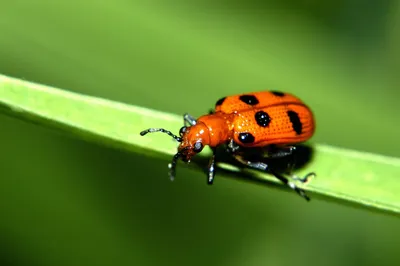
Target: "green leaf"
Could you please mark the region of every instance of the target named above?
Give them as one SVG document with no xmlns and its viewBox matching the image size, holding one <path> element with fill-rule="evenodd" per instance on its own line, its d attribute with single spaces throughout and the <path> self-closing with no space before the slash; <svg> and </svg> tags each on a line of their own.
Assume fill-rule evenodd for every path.
<svg viewBox="0 0 400 266">
<path fill-rule="evenodd" d="M 88 140 L 101 142 L 101 143 L 170 160 L 170 156 L 176 152 L 176 143 L 162 134 L 154 134 L 143 137 L 139 133 L 144 129 L 151 127 L 161 127 L 169 129 L 176 133 L 182 125 L 183 120 L 181 116 L 83 95 L 0 75 L 0 102 L 3 111 L 10 115 L 39 123 L 46 126 L 57 127 Z M 385 211 L 394 214 L 400 213 L 400 183 L 398 179 L 400 172 L 400 159 L 319 144 L 314 144 L 314 156 L 305 169 L 299 170 L 296 174 L 301 175 L 311 171 L 316 172 L 317 177 L 302 187 L 316 196 L 326 199 L 338 199 L 359 206 L 364 206 L 377 210 Z M 249 170 L 244 170 L 257 179 L 279 183 L 274 177 L 257 171 Z M 244 169 L 224 163 L 219 163 L 220 167 L 233 173 Z M 210 155 L 210 151 L 206 150 L 198 156 L 204 159 Z"/>
</svg>

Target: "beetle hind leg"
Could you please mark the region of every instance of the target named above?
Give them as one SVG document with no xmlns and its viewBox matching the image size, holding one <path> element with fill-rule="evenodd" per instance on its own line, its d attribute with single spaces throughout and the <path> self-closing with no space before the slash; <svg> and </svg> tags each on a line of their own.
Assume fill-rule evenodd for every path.
<svg viewBox="0 0 400 266">
<path fill-rule="evenodd" d="M 296 164 L 296 158 L 294 155 L 292 158 L 289 162 L 287 166 L 287 170 L 286 173 L 291 176 L 291 179 L 298 181 L 304 184 L 308 182 L 311 178 L 316 177 L 316 173 L 312 172 L 308 173 L 303 177 L 300 177 L 294 174 L 292 174 L 293 169 Z M 286 146 L 276 149 L 274 149 L 273 152 L 269 153 L 268 156 L 270 158 L 280 158 L 289 156 L 293 155 L 296 150 L 296 146 Z"/>
<path fill-rule="evenodd" d="M 271 150 L 267 152 L 267 156 L 270 158 L 280 158 L 292 155 L 296 150 L 296 146 L 288 146 L 276 148 L 272 146 L 273 147 L 270 147 Z"/>
<path fill-rule="evenodd" d="M 249 167 L 260 170 L 265 171 L 272 173 L 275 177 L 295 191 L 298 194 L 302 197 L 309 201 L 310 199 L 306 194 L 304 190 L 298 187 L 295 183 L 291 181 L 287 178 L 280 174 L 270 169 L 269 168 L 267 164 L 262 162 L 255 162 L 244 159 L 242 156 L 238 155 L 234 155 L 234 158 L 243 164 L 248 166 Z M 293 179 L 299 181 L 303 183 L 307 182 L 310 176 L 315 175 L 315 173 L 309 173 L 303 178 L 299 178 L 295 176 L 294 177 Z"/>
<path fill-rule="evenodd" d="M 296 184 L 292 182 L 288 179 L 282 175 L 270 170 L 271 173 L 278 179 L 282 182 L 289 186 L 292 189 L 297 192 L 300 196 L 304 198 L 308 201 L 310 201 L 310 199 L 306 194 L 304 190 L 296 186 Z M 299 181 L 303 182 L 302 180 Z"/>
<path fill-rule="evenodd" d="M 315 178 L 316 177 L 316 173 L 312 172 L 308 173 L 303 177 L 300 177 L 296 175 L 291 175 L 292 179 L 295 180 L 296 180 L 304 184 L 308 183 L 311 178 Z"/>
</svg>

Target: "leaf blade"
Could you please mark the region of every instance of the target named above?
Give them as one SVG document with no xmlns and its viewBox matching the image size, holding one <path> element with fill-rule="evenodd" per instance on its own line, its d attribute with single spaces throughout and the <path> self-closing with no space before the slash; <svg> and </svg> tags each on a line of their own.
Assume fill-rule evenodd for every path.
<svg viewBox="0 0 400 266">
<path fill-rule="evenodd" d="M 87 139 L 96 139 L 106 144 L 115 145 L 121 148 L 148 153 L 154 156 L 162 156 L 174 154 L 176 150 L 176 142 L 167 140 L 162 134 L 155 134 L 150 137 L 143 137 L 139 135 L 141 130 L 154 126 L 166 128 L 176 133 L 182 125 L 183 121 L 181 116 L 84 95 L 0 75 L 0 104 L 6 113 L 31 121 L 39 121 L 47 126 L 57 126 L 73 134 L 77 134 Z M 345 149 L 316 143 L 314 156 L 307 168 L 298 172 L 302 174 L 311 170 L 317 172 L 317 177 L 304 187 L 307 190 L 324 196 L 343 200 L 381 210 L 398 214 L 400 213 L 400 183 L 398 177 L 400 170 L 400 159 L 386 156 Z M 274 177 L 255 171 L 250 171 L 260 179 L 277 182 Z M 235 167 L 219 164 L 222 168 L 240 171 Z M 209 155 L 208 150 L 199 155 L 205 157 Z"/>
</svg>

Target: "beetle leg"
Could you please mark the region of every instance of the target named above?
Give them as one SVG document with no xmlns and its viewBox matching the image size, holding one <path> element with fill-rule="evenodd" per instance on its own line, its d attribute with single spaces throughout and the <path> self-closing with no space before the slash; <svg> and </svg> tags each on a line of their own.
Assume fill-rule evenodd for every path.
<svg viewBox="0 0 400 266">
<path fill-rule="evenodd" d="M 294 146 L 284 146 L 286 147 L 273 148 L 269 151 L 267 153 L 268 158 L 280 158 L 292 155 L 296 150 L 296 147 Z M 294 155 L 288 163 L 286 172 L 291 175 L 292 175 L 293 167 L 294 169 L 296 159 Z M 301 179 L 299 178 L 293 178 L 299 180 Z"/>
<path fill-rule="evenodd" d="M 208 115 L 209 114 L 210 115 L 215 113 L 214 109 L 209 109 Z"/>
<path fill-rule="evenodd" d="M 292 174 L 291 177 L 294 180 L 296 180 L 302 183 L 307 183 L 310 179 L 312 177 L 316 178 L 316 173 L 312 172 L 308 173 L 303 177 L 300 177 L 296 175 Z"/>
<path fill-rule="evenodd" d="M 230 140 L 227 146 L 227 151 L 230 153 L 234 154 L 236 152 L 240 149 L 240 146 L 232 140 Z"/>
<path fill-rule="evenodd" d="M 271 173 L 282 182 L 284 183 L 297 192 L 300 196 L 304 198 L 308 201 L 311 199 L 308 197 L 303 189 L 301 189 L 294 184 L 294 183 L 290 181 L 286 178 L 280 174 L 271 170 L 270 171 Z"/>
<path fill-rule="evenodd" d="M 194 117 L 187 113 L 185 113 L 183 117 L 184 121 L 184 125 L 187 126 L 192 126 L 196 125 L 196 119 Z"/>
<path fill-rule="evenodd" d="M 288 164 L 286 173 L 290 175 L 293 180 L 296 180 L 302 183 L 307 183 L 311 177 L 316 177 L 316 174 L 313 172 L 307 173 L 304 177 L 300 177 L 296 175 L 292 174 L 293 169 L 295 165 L 296 158 L 295 155 L 291 161 Z M 275 151 L 274 151 L 269 154 L 268 153 L 269 158 L 278 158 L 291 155 L 296 149 L 296 147 L 294 146 L 288 146 L 280 148 L 279 148 Z"/>
<path fill-rule="evenodd" d="M 254 162 L 247 160 L 245 160 L 242 156 L 238 155 L 234 155 L 234 158 L 239 161 L 239 162 L 248 166 L 252 168 L 253 168 L 265 171 L 268 169 L 268 165 L 264 163 L 260 162 Z"/>
<path fill-rule="evenodd" d="M 208 170 L 208 177 L 207 182 L 209 185 L 213 184 L 215 173 L 215 161 L 216 149 L 214 148 L 212 148 L 212 151 L 213 153 L 209 161 Z"/>
<path fill-rule="evenodd" d="M 296 149 L 296 147 L 294 146 L 287 146 L 283 147 L 277 148 L 273 150 L 268 152 L 268 157 L 271 158 L 278 158 L 285 157 L 291 155 Z"/>
<path fill-rule="evenodd" d="M 249 167 L 264 171 L 268 171 L 274 175 L 275 177 L 288 186 L 295 191 L 302 197 L 306 199 L 308 201 L 310 200 L 303 190 L 298 187 L 292 182 L 282 175 L 270 169 L 269 169 L 267 164 L 262 162 L 254 162 L 246 160 L 241 156 L 239 155 L 234 155 L 234 158 L 245 165 Z"/>
<path fill-rule="evenodd" d="M 181 153 L 179 152 L 175 154 L 170 164 L 168 164 L 168 168 L 170 169 L 169 174 L 170 180 L 173 181 L 174 181 L 176 173 L 176 168 L 177 162 L 179 158 L 181 155 Z"/>
</svg>

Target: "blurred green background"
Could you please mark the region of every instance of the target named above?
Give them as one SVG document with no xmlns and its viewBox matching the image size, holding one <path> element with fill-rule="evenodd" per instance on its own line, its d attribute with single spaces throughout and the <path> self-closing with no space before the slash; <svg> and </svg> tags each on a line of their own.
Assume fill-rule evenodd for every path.
<svg viewBox="0 0 400 266">
<path fill-rule="evenodd" d="M 304 99 L 314 110 L 317 121 L 317 132 L 311 142 L 327 144 L 399 157 L 400 138 L 399 116 L 400 82 L 400 1 L 315 1 L 130 1 L 126 0 L 104 1 L 0 0 L 0 73 L 73 91 L 179 114 L 186 112 L 198 116 L 208 111 L 220 97 L 231 94 L 269 89 L 292 92 Z M 168 182 L 166 161 L 113 149 L 66 136 L 58 132 L 1 115 L 0 214 L 0 265 L 349 265 L 399 265 L 400 221 L 398 217 L 315 199 L 308 204 L 293 193 L 217 176 L 214 186 L 206 186 L 204 174 L 189 167 L 180 167 L 176 182 Z"/>
</svg>

